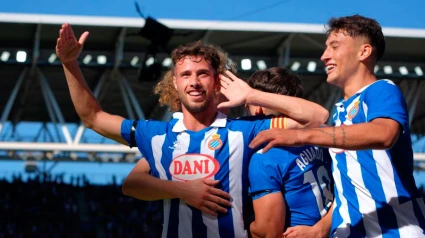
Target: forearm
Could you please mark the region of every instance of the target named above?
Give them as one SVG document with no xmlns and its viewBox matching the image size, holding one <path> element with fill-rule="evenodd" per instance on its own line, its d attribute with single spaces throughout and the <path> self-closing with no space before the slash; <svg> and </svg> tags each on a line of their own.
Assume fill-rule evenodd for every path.
<svg viewBox="0 0 425 238">
<path fill-rule="evenodd" d="M 317 236 L 325 238 L 325 237 L 329 237 L 330 233 L 331 226 L 332 220 L 332 216 L 334 204 L 334 202 L 331 207 L 325 216 L 314 225 L 317 229 Z"/>
<path fill-rule="evenodd" d="M 255 105 L 271 109 L 279 112 L 303 124 L 312 125 L 317 127 L 325 123 L 327 119 L 329 114 L 327 110 L 321 106 L 313 102 L 305 100 L 301 98 L 270 93 L 264 92 L 257 90 L 253 90 L 249 97 L 247 99 L 247 104 Z"/>
<path fill-rule="evenodd" d="M 275 229 L 271 229 L 274 227 L 269 227 L 265 225 L 262 225 L 255 221 L 250 224 L 250 228 L 251 236 L 254 238 L 261 238 L 266 237 L 268 238 L 281 237 L 282 233 L 282 231 L 278 231 Z"/>
<path fill-rule="evenodd" d="M 80 69 L 77 60 L 65 63 L 64 62 L 63 66 L 72 101 L 76 111 L 84 124 L 88 127 L 91 128 L 96 115 L 101 109 L 100 105 L 94 96 L 92 92 L 85 81 Z"/>
<path fill-rule="evenodd" d="M 311 144 L 324 147 L 338 148 L 348 150 L 377 149 L 386 149 L 392 146 L 396 139 L 393 134 L 388 132 L 388 128 L 386 126 L 370 122 L 372 123 L 365 123 L 347 126 L 334 127 L 318 128 L 303 130 L 299 139 L 302 142 L 299 144 Z"/>
<path fill-rule="evenodd" d="M 162 180 L 152 176 L 152 175 L 142 172 L 133 173 L 128 176 L 124 182 L 122 186 L 122 190 L 123 194 L 133 197 L 140 200 L 151 201 L 156 200 L 167 199 L 178 198 L 178 191 L 182 189 L 183 182 L 179 182 Z"/>
</svg>

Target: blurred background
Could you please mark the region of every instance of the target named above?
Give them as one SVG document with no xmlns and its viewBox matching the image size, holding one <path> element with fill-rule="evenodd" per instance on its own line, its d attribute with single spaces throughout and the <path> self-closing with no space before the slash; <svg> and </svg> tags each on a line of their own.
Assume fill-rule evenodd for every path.
<svg viewBox="0 0 425 238">
<path fill-rule="evenodd" d="M 171 114 L 167 108 L 158 105 L 158 98 L 153 95 L 153 88 L 161 74 L 171 66 L 170 51 L 179 45 L 197 40 L 221 46 L 238 66 L 238 75 L 244 79 L 257 70 L 277 66 L 289 68 L 301 76 L 305 92 L 304 97 L 325 106 L 332 114 L 333 106 L 343 95 L 340 90 L 326 83 L 325 65 L 319 60 L 325 45 L 324 24 L 332 17 L 359 14 L 376 19 L 382 25 L 387 44 L 386 53 L 374 70 L 378 78 L 391 79 L 400 87 L 407 101 L 415 161 L 415 177 L 419 188 L 425 184 L 425 92 L 425 2 L 421 0 L 386 0 L 344 2 L 333 0 L 316 1 L 302 0 L 261 1 L 247 0 L 183 1 L 83 0 L 23 0 L 19 1 L 2 1 L 0 15 L 0 237 L 159 237 L 161 213 L 158 204 L 139 201 L 124 196 L 121 192 L 121 183 L 141 156 L 137 149 L 131 149 L 99 136 L 82 125 L 72 105 L 62 68 L 54 50 L 61 24 L 67 22 L 71 24 L 77 37 L 85 31 L 91 32 L 79 61 L 86 80 L 105 111 L 132 119 L 170 120 Z M 244 115 L 241 107 L 231 110 L 232 117 Z"/>
</svg>

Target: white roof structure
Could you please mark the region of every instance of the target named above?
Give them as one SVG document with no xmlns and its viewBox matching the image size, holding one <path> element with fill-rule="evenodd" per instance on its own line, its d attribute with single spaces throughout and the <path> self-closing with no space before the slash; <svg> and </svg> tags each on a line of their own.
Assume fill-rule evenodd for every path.
<svg viewBox="0 0 425 238">
<path fill-rule="evenodd" d="M 68 21 L 73 27 L 77 36 L 87 30 L 90 34 L 80 60 L 82 70 L 88 84 L 97 95 L 104 110 L 116 114 L 135 119 L 141 118 L 165 120 L 171 117 L 166 108 L 161 108 L 152 92 L 155 81 L 144 78 L 138 81 L 141 65 L 147 63 L 143 61 L 151 41 L 140 36 L 139 32 L 145 23 L 144 19 L 138 18 L 53 15 L 0 13 L 0 113 L 0 151 L 14 152 L 51 151 L 61 152 L 63 157 L 67 157 L 69 152 L 121 153 L 123 157 L 138 152 L 119 145 L 111 145 L 108 140 L 101 144 L 88 142 L 82 125 L 75 131 L 68 129 L 69 123 L 80 124 L 79 119 L 72 105 L 60 62 L 55 58 L 54 49 L 60 25 Z M 333 105 L 341 96 L 340 90 L 327 84 L 324 65 L 320 60 L 325 40 L 324 25 L 313 24 L 229 21 L 188 20 L 158 19 L 161 23 L 174 30 L 174 34 L 168 44 L 167 49 L 158 52 L 155 56 L 155 61 L 161 63 L 168 58 L 169 51 L 179 45 L 198 40 L 218 45 L 228 52 L 231 59 L 240 66 L 243 59 L 251 61 L 251 67 L 238 70 L 241 77 L 246 77 L 258 69 L 275 66 L 288 67 L 300 74 L 305 90 L 305 98 L 316 102 L 331 110 Z M 391 28 L 383 27 L 387 45 L 386 53 L 376 69 L 377 77 L 390 79 L 400 86 L 408 102 L 412 133 L 417 134 L 413 143 L 420 141 L 425 133 L 425 100 L 424 92 L 425 86 L 425 29 Z M 46 140 L 40 143 L 38 138 L 22 140 L 13 132 L 5 132 L 5 126 L 9 122 L 12 128 L 23 121 L 42 122 L 44 126 L 39 129 L 38 135 L 47 135 Z M 424 149 L 415 154 L 416 160 L 425 160 Z M 60 125 L 57 129 L 48 129 L 51 122 Z M 13 156 L 7 156 L 2 159 L 13 159 Z"/>
</svg>

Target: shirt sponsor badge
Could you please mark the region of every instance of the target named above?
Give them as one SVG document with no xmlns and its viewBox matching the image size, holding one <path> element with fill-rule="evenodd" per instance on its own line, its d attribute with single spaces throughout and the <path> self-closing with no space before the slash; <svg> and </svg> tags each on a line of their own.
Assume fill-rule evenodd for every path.
<svg viewBox="0 0 425 238">
<path fill-rule="evenodd" d="M 218 161 L 213 157 L 208 155 L 202 154 L 184 154 L 174 158 L 171 162 L 169 169 L 170 174 L 176 179 L 183 181 L 188 181 L 197 179 L 202 178 L 209 178 L 213 176 L 219 171 L 220 165 Z"/>
</svg>

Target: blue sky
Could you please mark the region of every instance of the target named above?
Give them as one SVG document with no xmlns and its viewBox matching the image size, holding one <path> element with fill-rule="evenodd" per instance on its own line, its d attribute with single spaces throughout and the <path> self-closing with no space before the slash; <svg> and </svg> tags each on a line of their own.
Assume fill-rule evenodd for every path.
<svg viewBox="0 0 425 238">
<path fill-rule="evenodd" d="M 157 18 L 212 20 L 227 20 L 248 21 L 309 23 L 324 24 L 330 17 L 355 14 L 360 14 L 377 19 L 384 27 L 418 28 L 425 29 L 425 0 L 364 0 L 348 1 L 326 0 L 319 1 L 311 0 L 266 0 L 262 1 L 254 0 L 217 0 L 213 1 L 183 0 L 178 1 L 166 0 L 137 0 L 144 14 Z M 21 0 L 19 1 L 2 1 L 0 12 L 16 12 L 20 13 L 72 15 L 104 16 L 137 17 L 133 0 Z"/>
</svg>

